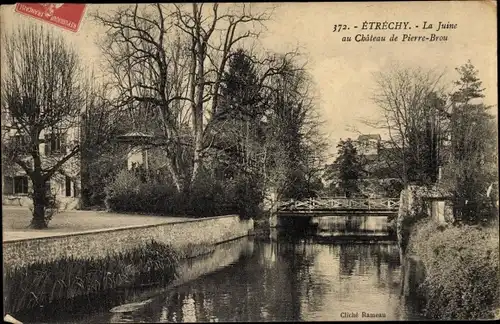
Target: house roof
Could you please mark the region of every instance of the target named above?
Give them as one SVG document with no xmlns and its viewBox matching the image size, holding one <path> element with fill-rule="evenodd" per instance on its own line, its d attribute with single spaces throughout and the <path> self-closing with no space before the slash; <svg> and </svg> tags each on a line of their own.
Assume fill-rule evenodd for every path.
<svg viewBox="0 0 500 324">
<path fill-rule="evenodd" d="M 121 142 L 132 143 L 134 143 L 140 141 L 144 141 L 145 139 L 149 139 L 154 137 L 153 135 L 140 132 L 130 132 L 125 134 L 117 136 L 117 140 Z"/>
<path fill-rule="evenodd" d="M 381 140 L 381 136 L 378 134 L 363 134 L 358 136 L 358 141 L 366 141 L 371 139 L 376 140 Z"/>
<path fill-rule="evenodd" d="M 149 138 L 153 137 L 153 135 L 140 132 L 131 132 L 118 136 L 120 138 L 132 138 L 130 137 L 141 138 L 145 137 Z"/>
</svg>

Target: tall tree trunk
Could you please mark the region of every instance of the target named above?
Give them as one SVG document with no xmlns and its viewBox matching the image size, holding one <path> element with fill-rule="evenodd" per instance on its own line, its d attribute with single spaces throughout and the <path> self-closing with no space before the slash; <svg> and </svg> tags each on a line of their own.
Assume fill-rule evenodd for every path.
<svg viewBox="0 0 500 324">
<path fill-rule="evenodd" d="M 197 132 L 195 136 L 195 144 L 193 156 L 193 168 L 191 178 L 191 182 L 192 184 L 195 180 L 199 171 L 199 169 L 201 165 L 201 151 L 202 145 L 201 140 L 202 136 L 201 132 Z"/>
<path fill-rule="evenodd" d="M 177 172 L 175 171 L 173 166 L 169 158 L 168 157 L 166 164 L 168 170 L 176 187 L 176 188 L 179 193 L 183 190 L 183 186 L 180 181 Z"/>
<path fill-rule="evenodd" d="M 250 155 L 249 138 L 249 122 L 247 119 L 245 122 L 245 163 L 244 165 L 245 173 L 248 173 L 250 168 L 249 167 Z"/>
<path fill-rule="evenodd" d="M 202 48 L 198 48 L 197 59 L 197 63 L 196 94 L 195 105 L 193 105 L 194 108 L 193 117 L 195 136 L 194 140 L 195 142 L 193 160 L 193 169 L 191 179 L 192 184 L 195 180 L 198 172 L 202 162 L 201 159 L 201 154 L 203 142 L 203 102 L 205 82 L 204 75 L 204 60 L 205 56 L 203 52 L 205 50 Z"/>
<path fill-rule="evenodd" d="M 46 182 L 42 176 L 33 176 L 32 180 L 33 186 L 33 216 L 30 227 L 37 229 L 42 229 L 47 228 L 47 222 L 45 221 L 46 197 Z"/>
</svg>

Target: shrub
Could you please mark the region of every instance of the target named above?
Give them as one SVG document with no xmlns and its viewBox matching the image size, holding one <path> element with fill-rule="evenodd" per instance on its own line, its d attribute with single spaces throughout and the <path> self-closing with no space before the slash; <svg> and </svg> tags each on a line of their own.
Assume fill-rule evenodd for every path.
<svg viewBox="0 0 500 324">
<path fill-rule="evenodd" d="M 188 198 L 185 204 L 186 206 L 186 213 L 193 216 L 202 217 L 207 217 L 219 215 L 223 213 L 234 211 L 231 200 L 226 199 L 226 194 L 227 190 L 224 185 L 220 180 L 213 179 L 207 172 L 201 172 L 191 187 L 191 191 L 186 195 Z"/>
<path fill-rule="evenodd" d="M 486 319 L 493 317 L 493 311 L 498 302 L 499 282 L 498 278 L 499 262 L 498 232 L 496 229 L 471 226 L 454 227 L 450 225 L 438 225 L 431 221 L 420 221 L 410 240 L 410 248 L 424 263 L 427 275 L 424 283 L 420 288 L 426 300 L 424 315 L 429 318 L 438 319 Z"/>
<path fill-rule="evenodd" d="M 264 190 L 262 184 L 257 177 L 242 176 L 242 177 L 236 179 L 234 186 L 235 202 L 238 208 L 238 212 L 242 219 L 257 218 L 262 211 L 260 205 L 263 200 Z"/>
<path fill-rule="evenodd" d="M 388 181 L 383 181 L 381 182 L 382 190 L 384 197 L 399 197 L 399 196 L 401 192 L 404 188 L 402 181 L 392 179 Z"/>
<path fill-rule="evenodd" d="M 263 199 L 263 190 L 260 181 L 254 177 L 240 176 L 234 179 L 218 180 L 206 172 L 201 172 L 187 193 L 179 193 L 174 186 L 167 181 L 157 181 L 143 182 L 135 173 L 124 170 L 119 173 L 115 180 L 106 187 L 106 205 L 109 210 L 120 212 L 137 212 L 168 215 L 187 215 L 197 217 L 208 217 L 226 214 L 238 214 L 244 219 L 255 218 L 261 213 L 260 204 Z"/>
<path fill-rule="evenodd" d="M 141 181 L 132 173 L 127 170 L 123 170 L 118 173 L 116 177 L 105 189 L 106 194 L 105 203 L 107 210 L 135 212 L 139 210 L 138 194 L 141 186 Z"/>
<path fill-rule="evenodd" d="M 137 201 L 138 205 L 135 211 L 157 214 L 178 214 L 184 212 L 179 207 L 178 199 L 179 195 L 174 187 L 168 184 L 148 183 L 141 183 L 137 192 Z"/>
</svg>

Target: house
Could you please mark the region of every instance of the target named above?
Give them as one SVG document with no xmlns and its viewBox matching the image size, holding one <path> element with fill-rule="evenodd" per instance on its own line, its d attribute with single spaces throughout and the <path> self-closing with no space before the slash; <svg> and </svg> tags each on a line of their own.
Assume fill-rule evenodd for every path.
<svg viewBox="0 0 500 324">
<path fill-rule="evenodd" d="M 77 154 L 71 158 L 55 173 L 47 184 L 47 189 L 51 191 L 59 201 L 61 209 L 75 209 L 79 207 L 81 182 L 80 177 L 80 161 Z M 2 205 L 32 206 L 32 200 L 28 197 L 32 187 L 31 180 L 20 166 L 14 163 L 3 163 L 2 172 Z M 63 132 L 55 130 L 51 131 L 45 130 L 41 132 L 39 150 L 41 157 L 42 167 L 51 167 L 59 160 L 69 152 L 73 146 L 79 139 L 79 127 L 75 126 L 67 129 Z M 15 143 L 16 146 L 26 143 L 26 139 L 23 136 L 16 134 L 16 130 L 3 128 L 2 140 L 7 143 Z"/>
<path fill-rule="evenodd" d="M 120 143 L 126 144 L 128 145 L 127 156 L 127 169 L 130 170 L 135 166 L 143 166 L 146 170 L 149 169 L 149 156 L 148 154 L 151 150 L 147 148 L 147 144 L 151 142 L 154 137 L 153 135 L 140 132 L 130 132 L 123 135 L 118 136 L 117 139 Z"/>
<path fill-rule="evenodd" d="M 358 136 L 358 139 L 354 141 L 358 154 L 363 155 L 373 160 L 378 154 L 378 150 L 381 142 L 381 136 L 378 134 L 363 134 Z"/>
</svg>

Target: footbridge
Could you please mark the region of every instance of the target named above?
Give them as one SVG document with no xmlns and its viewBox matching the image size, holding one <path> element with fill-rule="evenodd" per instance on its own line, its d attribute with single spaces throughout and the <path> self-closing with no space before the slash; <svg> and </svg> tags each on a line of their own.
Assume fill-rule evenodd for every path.
<svg viewBox="0 0 500 324">
<path fill-rule="evenodd" d="M 300 200 L 279 201 L 276 211 L 270 220 L 271 227 L 280 227 L 294 229 L 308 229 L 316 231 L 329 231 L 341 235 L 353 237 L 369 236 L 383 234 L 387 234 L 389 230 L 388 225 L 389 220 L 397 215 L 399 208 L 399 199 L 395 198 L 351 198 L 322 197 Z"/>
<path fill-rule="evenodd" d="M 277 207 L 277 212 L 278 216 L 282 215 L 295 216 L 305 216 L 344 215 L 360 216 L 373 215 L 384 215 L 397 213 L 399 206 L 399 199 L 395 198 L 330 198 L 311 198 L 304 200 L 292 200 L 280 202 Z"/>
</svg>

